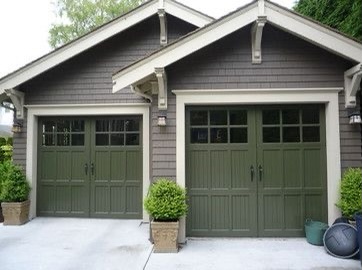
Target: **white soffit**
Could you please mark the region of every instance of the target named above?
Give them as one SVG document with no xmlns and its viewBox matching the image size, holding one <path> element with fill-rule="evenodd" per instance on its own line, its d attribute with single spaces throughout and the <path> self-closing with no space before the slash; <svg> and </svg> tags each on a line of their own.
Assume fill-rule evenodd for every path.
<svg viewBox="0 0 362 270">
<path fill-rule="evenodd" d="M 110 22 L 93 31 L 88 34 L 77 39 L 72 42 L 57 49 L 12 73 L 0 79 L 0 94 L 4 92 L 4 89 L 9 89 L 14 88 L 19 85 L 50 69 L 109 38 L 154 15 L 156 15 L 159 7 L 159 0 L 154 0 L 148 2 L 133 10 Z M 196 26 L 201 27 L 213 21 L 212 18 L 171 0 L 165 0 L 164 4 L 166 12 Z"/>
<path fill-rule="evenodd" d="M 256 21 L 260 12 L 258 2 L 254 2 L 237 11 L 220 19 L 216 22 L 199 30 L 180 40 L 122 70 L 113 75 L 113 92 L 116 92 L 139 80 L 152 74 L 155 67 L 165 67 L 192 53 L 241 28 L 252 22 Z M 275 26 L 310 42 L 331 52 L 342 57 L 359 63 L 362 62 L 362 44 L 355 41 L 312 21 L 270 2 L 265 1 L 263 7 L 263 12 L 266 16 L 267 22 Z"/>
</svg>

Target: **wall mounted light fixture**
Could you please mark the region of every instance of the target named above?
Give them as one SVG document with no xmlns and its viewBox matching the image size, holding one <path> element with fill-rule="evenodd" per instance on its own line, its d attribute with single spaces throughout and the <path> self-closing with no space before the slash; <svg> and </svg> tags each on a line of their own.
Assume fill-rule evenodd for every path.
<svg viewBox="0 0 362 270">
<path fill-rule="evenodd" d="M 22 129 L 22 125 L 23 126 L 21 122 L 14 122 L 12 128 L 12 132 L 15 133 L 21 133 Z"/>
<path fill-rule="evenodd" d="M 159 115 L 161 116 L 158 116 L 158 123 L 157 121 L 158 126 L 162 127 L 166 126 L 166 119 L 167 117 L 163 115 Z"/>
<path fill-rule="evenodd" d="M 355 110 L 350 110 L 348 113 L 349 120 L 349 124 L 353 124 L 351 125 L 357 124 L 361 124 L 362 122 L 361 115 L 359 111 Z"/>
</svg>

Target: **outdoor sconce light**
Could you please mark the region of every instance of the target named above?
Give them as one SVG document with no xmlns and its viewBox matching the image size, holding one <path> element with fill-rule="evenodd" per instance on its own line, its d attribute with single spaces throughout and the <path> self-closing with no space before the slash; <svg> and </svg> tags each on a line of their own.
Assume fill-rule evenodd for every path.
<svg viewBox="0 0 362 270">
<path fill-rule="evenodd" d="M 15 133 L 20 133 L 22 130 L 22 123 L 18 122 L 14 122 L 14 123 L 12 127 L 12 132 Z"/>
<path fill-rule="evenodd" d="M 166 126 L 166 118 L 168 117 L 164 116 L 158 116 L 158 124 L 157 122 L 158 126 L 162 127 Z"/>
<path fill-rule="evenodd" d="M 355 110 L 349 110 L 348 113 L 349 120 L 349 124 L 353 125 L 356 124 L 361 124 L 362 122 L 361 115 L 359 111 Z"/>
</svg>

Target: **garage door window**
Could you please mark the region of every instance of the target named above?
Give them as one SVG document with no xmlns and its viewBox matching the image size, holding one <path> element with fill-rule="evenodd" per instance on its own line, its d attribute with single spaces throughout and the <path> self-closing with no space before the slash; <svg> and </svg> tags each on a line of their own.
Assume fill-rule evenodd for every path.
<svg viewBox="0 0 362 270">
<path fill-rule="evenodd" d="M 110 120 L 96 120 L 96 130 L 95 134 L 96 140 L 96 146 L 108 146 L 106 145 L 118 146 L 127 145 L 131 146 L 139 145 L 140 141 L 139 119 L 112 119 Z"/>
<path fill-rule="evenodd" d="M 65 120 L 59 119 L 61 120 L 53 120 L 45 121 L 42 125 L 42 145 L 45 146 L 84 146 L 84 120 Z"/>
<path fill-rule="evenodd" d="M 192 144 L 205 144 L 209 143 L 214 144 L 239 143 L 247 143 L 247 114 L 246 110 L 199 110 L 190 112 L 190 135 Z"/>
</svg>

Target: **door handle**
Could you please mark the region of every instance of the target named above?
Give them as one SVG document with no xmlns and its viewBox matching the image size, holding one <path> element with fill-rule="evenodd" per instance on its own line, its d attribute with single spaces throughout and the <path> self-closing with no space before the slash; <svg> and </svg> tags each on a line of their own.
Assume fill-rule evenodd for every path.
<svg viewBox="0 0 362 270">
<path fill-rule="evenodd" d="M 87 176 L 88 172 L 88 166 L 87 162 L 84 166 L 85 173 Z"/>
<path fill-rule="evenodd" d="M 262 181 L 263 169 L 264 168 L 260 165 L 258 166 L 259 174 L 259 181 Z"/>
<path fill-rule="evenodd" d="M 91 174 L 94 175 L 94 171 L 95 167 L 93 163 L 91 163 Z"/>
<path fill-rule="evenodd" d="M 254 169 L 253 165 L 250 166 L 250 170 L 251 182 L 252 182 L 254 178 Z"/>
</svg>

